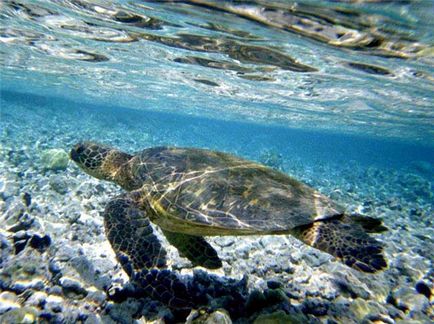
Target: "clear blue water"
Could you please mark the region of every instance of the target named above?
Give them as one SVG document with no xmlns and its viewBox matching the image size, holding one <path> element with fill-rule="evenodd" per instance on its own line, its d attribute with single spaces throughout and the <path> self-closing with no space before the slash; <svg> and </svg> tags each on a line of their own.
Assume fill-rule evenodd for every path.
<svg viewBox="0 0 434 324">
<path fill-rule="evenodd" d="M 422 249 L 426 238 L 432 243 L 432 226 L 434 163 L 434 14 L 434 3 L 430 1 L 371 2 L 367 1 L 301 1 L 297 2 L 275 1 L 269 3 L 186 1 L 180 2 L 134 1 L 3 1 L 0 5 L 0 59 L 1 63 L 0 114 L 2 183 L 22 172 L 28 172 L 20 187 L 32 188 L 32 180 L 39 172 L 38 160 L 41 149 L 61 148 L 66 151 L 80 140 L 96 140 L 133 152 L 156 145 L 167 145 L 200 147 L 229 152 L 275 167 L 331 195 L 354 210 L 369 212 L 386 219 L 390 228 L 398 231 L 403 221 L 424 238 L 405 244 L 403 250 Z M 412 284 L 421 279 L 432 285 L 432 253 L 421 252 L 429 265 L 407 281 Z M 384 202 L 392 199 L 399 201 L 401 208 L 397 210 Z M 397 234 L 386 238 L 399 245 L 404 238 Z M 421 218 L 417 219 L 413 210 L 421 210 Z M 399 253 L 390 247 L 389 256 Z M 67 175 L 75 174 L 70 164 Z M 13 157 L 21 155 L 26 162 Z M 374 207 L 365 207 L 370 200 Z"/>
</svg>

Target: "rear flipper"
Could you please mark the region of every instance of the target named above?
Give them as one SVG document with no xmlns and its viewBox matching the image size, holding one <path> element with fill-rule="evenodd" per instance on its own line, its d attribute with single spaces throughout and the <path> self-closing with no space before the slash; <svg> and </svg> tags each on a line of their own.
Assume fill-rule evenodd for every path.
<svg viewBox="0 0 434 324">
<path fill-rule="evenodd" d="M 185 285 L 174 272 L 166 269 L 166 252 L 155 234 L 151 225 L 143 210 L 139 209 L 136 202 L 129 195 L 122 195 L 110 201 L 107 206 L 104 212 L 104 222 L 107 236 L 117 257 L 123 268 L 134 282 L 138 284 L 151 298 L 156 299 L 173 308 L 189 308 L 191 304 L 190 298 Z"/>
<path fill-rule="evenodd" d="M 387 263 L 382 253 L 383 249 L 381 243 L 371 237 L 367 234 L 362 226 L 357 223 L 344 222 L 338 219 L 325 220 L 317 221 L 311 224 L 295 228 L 295 236 L 307 244 L 326 252 L 336 257 L 341 260 L 347 265 L 360 271 L 365 272 L 374 273 L 387 267 Z"/>
</svg>

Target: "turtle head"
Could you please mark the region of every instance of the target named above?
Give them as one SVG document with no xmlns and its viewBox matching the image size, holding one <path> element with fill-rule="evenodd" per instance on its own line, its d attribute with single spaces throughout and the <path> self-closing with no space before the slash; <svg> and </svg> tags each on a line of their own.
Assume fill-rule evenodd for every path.
<svg viewBox="0 0 434 324">
<path fill-rule="evenodd" d="M 118 178 L 123 172 L 123 167 L 132 156 L 109 146 L 93 142 L 82 142 L 77 144 L 71 149 L 70 154 L 71 159 L 83 170 L 90 175 L 100 179 L 118 182 Z"/>
</svg>

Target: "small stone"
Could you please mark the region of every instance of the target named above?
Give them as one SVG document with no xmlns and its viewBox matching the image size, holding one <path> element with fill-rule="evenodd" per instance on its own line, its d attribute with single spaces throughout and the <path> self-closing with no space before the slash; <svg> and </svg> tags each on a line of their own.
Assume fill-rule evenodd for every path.
<svg viewBox="0 0 434 324">
<path fill-rule="evenodd" d="M 6 221 L 5 223 L 1 222 L 5 225 L 13 225 L 19 222 L 19 220 L 24 214 L 26 210 L 26 208 L 23 203 L 19 200 L 14 200 L 10 205 L 6 212 L 5 212 L 3 217 Z"/>
<path fill-rule="evenodd" d="M 58 261 L 65 262 L 70 260 L 75 256 L 77 255 L 77 251 L 67 243 L 70 243 L 65 239 L 63 239 L 59 241 L 57 245 L 60 248 L 57 252 L 56 257 Z"/>
<path fill-rule="evenodd" d="M 49 247 L 51 243 L 51 239 L 49 235 L 40 236 L 36 234 L 34 234 L 31 238 L 29 242 L 30 246 L 35 249 L 36 249 L 41 253 L 42 253 Z"/>
<path fill-rule="evenodd" d="M 54 274 L 60 273 L 61 271 L 61 269 L 58 263 L 54 260 L 50 260 L 49 265 L 49 271 Z"/>
<path fill-rule="evenodd" d="M 35 292 L 26 300 L 25 304 L 29 306 L 33 306 L 43 308 L 45 304 L 47 296 L 46 292 L 38 291 L 36 292 Z"/>
<path fill-rule="evenodd" d="M 89 282 L 94 282 L 96 279 L 95 268 L 93 263 L 86 257 L 81 255 L 82 256 L 78 256 L 74 257 L 70 260 L 71 264 L 77 271 L 80 275 L 80 277 Z"/>
<path fill-rule="evenodd" d="M 311 267 L 318 267 L 326 263 L 331 259 L 330 255 L 312 249 L 307 251 L 306 252 L 303 257 L 306 261 Z"/>
<path fill-rule="evenodd" d="M 22 324 L 31 323 L 35 323 L 37 319 L 38 315 L 38 311 L 32 307 L 21 307 L 23 308 L 18 308 L 12 309 L 0 316 L 0 323 L 24 323 Z"/>
<path fill-rule="evenodd" d="M 302 308 L 303 313 L 307 314 L 311 314 L 315 316 L 323 316 L 327 314 L 329 307 L 329 303 L 325 301 L 323 301 L 319 299 L 308 299 L 303 303 Z"/>
<path fill-rule="evenodd" d="M 6 236 L 1 233 L 0 234 L 0 268 L 2 268 L 3 262 L 5 262 L 13 252 L 12 246 L 10 242 L 7 238 Z M 1 290 L 1 286 L 0 288 Z"/>
<path fill-rule="evenodd" d="M 50 295 L 54 295 L 61 296 L 62 294 L 62 288 L 60 286 L 56 285 L 51 287 L 50 287 L 48 291 L 48 292 Z"/>
<path fill-rule="evenodd" d="M 20 231 L 19 231 L 11 238 L 13 238 L 15 253 L 16 255 L 23 251 L 27 245 L 28 241 L 31 237 L 26 231 L 22 230 Z"/>
<path fill-rule="evenodd" d="M 344 65 L 354 69 L 362 71 L 369 74 L 379 75 L 386 76 L 393 76 L 392 72 L 383 67 L 378 66 L 359 62 L 343 62 Z"/>
<path fill-rule="evenodd" d="M 87 295 L 87 291 L 83 287 L 81 283 L 80 282 L 70 278 L 64 277 L 63 276 L 60 280 L 60 284 L 62 288 L 64 295 L 69 298 L 83 298 Z"/>
<path fill-rule="evenodd" d="M 254 320 L 253 324 L 290 324 L 288 323 L 295 324 L 301 324 L 308 323 L 309 321 L 307 317 L 305 315 L 301 314 L 287 314 L 283 311 L 282 310 L 269 314 L 264 314 L 260 315 Z"/>
<path fill-rule="evenodd" d="M 418 293 L 423 295 L 427 298 L 430 299 L 432 295 L 432 293 L 431 289 L 425 282 L 421 281 L 419 281 L 418 283 L 417 281 L 415 288 Z"/>
<path fill-rule="evenodd" d="M 223 236 L 221 237 L 217 237 L 213 239 L 214 243 L 221 247 L 228 247 L 234 244 L 235 243 L 235 239 L 232 237 Z"/>
<path fill-rule="evenodd" d="M 199 310 L 192 310 L 186 320 L 185 324 L 232 324 L 232 320 L 226 310 L 222 309 L 218 309 L 210 314 L 205 311 Z"/>
<path fill-rule="evenodd" d="M 366 317 L 367 316 L 371 316 L 380 314 L 384 311 L 381 306 L 371 301 L 367 301 L 361 298 L 357 298 L 353 300 L 353 301 L 350 305 L 350 310 L 354 315 L 356 319 L 356 322 L 362 322 Z"/>
<path fill-rule="evenodd" d="M 68 154 L 65 150 L 61 149 L 48 149 L 41 152 L 41 162 L 45 170 L 51 170 L 55 171 L 60 170 L 65 170 L 67 167 L 69 162 L 69 158 Z"/>
<path fill-rule="evenodd" d="M 28 207 L 31 205 L 32 199 L 31 195 L 27 192 L 24 192 L 22 196 L 22 200 L 25 206 Z"/>
<path fill-rule="evenodd" d="M 368 299 L 370 297 L 370 293 L 365 289 L 356 283 L 346 280 L 349 278 L 343 278 L 345 277 L 339 278 L 338 277 L 333 279 L 332 278 L 332 282 L 336 288 L 340 289 L 339 290 L 344 296 L 347 295 L 354 299 L 358 297 L 360 297 L 364 299 Z"/>
<path fill-rule="evenodd" d="M 375 314 L 371 315 L 366 315 L 362 322 L 365 323 L 380 323 L 391 324 L 395 324 L 395 322 L 393 319 L 386 315 L 380 314 Z"/>
<path fill-rule="evenodd" d="M 93 301 L 91 302 L 95 303 L 99 305 L 102 305 L 106 299 L 106 293 L 103 292 L 99 290 L 92 290 L 94 291 L 89 291 L 89 292 L 86 297 L 86 300 Z"/>
<path fill-rule="evenodd" d="M 43 321 L 44 322 L 50 322 L 48 323 L 55 322 L 52 320 L 56 317 L 54 315 L 49 312 L 41 312 L 39 316 L 39 319 Z"/>
<path fill-rule="evenodd" d="M 249 258 L 249 254 L 251 250 L 251 246 L 248 243 L 242 242 L 237 248 L 235 251 L 235 255 L 239 258 L 243 259 L 247 259 Z"/>
<path fill-rule="evenodd" d="M 51 189 L 60 194 L 66 194 L 68 191 L 68 185 L 66 181 L 62 176 L 58 175 L 54 175 L 50 177 L 49 182 Z"/>
<path fill-rule="evenodd" d="M 388 299 L 398 308 L 404 311 L 425 311 L 429 306 L 429 301 L 427 297 L 419 293 L 414 289 L 406 287 L 402 287 L 392 293 L 392 299 Z"/>
<path fill-rule="evenodd" d="M 411 208 L 409 212 L 410 217 L 411 216 L 414 216 L 419 217 L 423 215 L 423 210 L 421 208 L 415 207 L 416 208 Z"/>
<path fill-rule="evenodd" d="M 63 304 L 63 298 L 62 298 L 59 296 L 49 295 L 46 299 L 46 303 L 44 309 L 49 310 L 53 312 L 58 313 L 62 312 Z"/>
<path fill-rule="evenodd" d="M 86 318 L 84 321 L 85 324 L 98 324 L 103 323 L 103 322 L 100 316 L 96 314 L 86 314 L 87 317 Z"/>
<path fill-rule="evenodd" d="M 12 292 L 8 291 L 5 291 L 0 293 L 0 314 L 2 314 L 11 309 L 15 308 L 19 308 L 21 307 L 18 301 L 18 299 L 17 295 Z"/>
<path fill-rule="evenodd" d="M 286 299 L 284 292 L 282 290 L 272 289 L 267 289 L 264 291 L 264 295 L 267 301 L 268 306 L 269 305 L 273 305 L 278 304 Z"/>
<path fill-rule="evenodd" d="M 5 200 L 18 195 L 20 188 L 19 183 L 13 180 L 8 180 L 0 182 L 0 196 Z"/>
<path fill-rule="evenodd" d="M 44 279 L 36 278 L 32 279 L 34 280 L 22 280 L 18 282 L 14 282 L 10 287 L 10 290 L 15 292 L 18 294 L 30 289 L 37 290 L 43 290 L 45 287 L 43 280 Z"/>
<path fill-rule="evenodd" d="M 35 221 L 35 218 L 31 216 L 27 213 L 25 213 L 21 216 L 20 217 L 18 223 L 15 224 L 8 228 L 8 231 L 12 232 L 25 231 L 35 226 L 37 227 L 37 221 Z"/>
<path fill-rule="evenodd" d="M 250 294 L 247 301 L 246 305 L 246 309 L 252 312 L 254 312 L 258 311 L 266 306 L 267 304 L 266 298 L 262 292 L 258 290 L 253 290 Z"/>
<path fill-rule="evenodd" d="M 267 287 L 270 289 L 277 289 L 282 287 L 282 283 L 278 281 L 273 280 L 269 280 L 268 282 L 267 280 Z"/>
</svg>

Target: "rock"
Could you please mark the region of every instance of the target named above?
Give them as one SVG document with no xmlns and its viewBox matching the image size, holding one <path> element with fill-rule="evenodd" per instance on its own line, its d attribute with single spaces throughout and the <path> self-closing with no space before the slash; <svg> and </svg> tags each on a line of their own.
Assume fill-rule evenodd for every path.
<svg viewBox="0 0 434 324">
<path fill-rule="evenodd" d="M 11 244 L 7 238 L 6 236 L 1 233 L 0 234 L 0 268 L 3 268 L 3 264 L 6 262 L 13 252 L 13 249 Z"/>
<path fill-rule="evenodd" d="M 425 296 L 428 300 L 430 299 L 432 295 L 432 291 L 430 287 L 424 282 L 423 281 L 419 281 L 418 283 L 417 281 L 415 288 L 417 292 Z"/>
<path fill-rule="evenodd" d="M 360 297 L 364 299 L 368 299 L 370 297 L 370 293 L 367 290 L 348 279 L 352 279 L 350 278 L 341 277 L 337 277 L 332 279 L 332 282 L 336 288 L 338 288 L 340 292 L 344 295 L 348 295 L 352 298 L 354 299 L 358 297 Z"/>
<path fill-rule="evenodd" d="M 40 236 L 36 234 L 34 234 L 30 239 L 29 243 L 31 247 L 37 250 L 41 253 L 43 253 L 51 244 L 51 239 L 49 235 Z"/>
<path fill-rule="evenodd" d="M 304 314 L 311 314 L 315 316 L 323 316 L 327 314 L 329 307 L 329 302 L 321 300 L 322 299 L 315 299 L 312 298 L 305 300 L 302 305 L 302 310 Z"/>
<path fill-rule="evenodd" d="M 56 256 L 57 261 L 61 262 L 65 262 L 70 260 L 76 256 L 77 252 L 75 248 L 70 246 L 68 240 L 64 238 L 63 239 L 57 242 L 58 250 Z"/>
<path fill-rule="evenodd" d="M 36 291 L 38 292 L 34 292 L 26 301 L 25 304 L 28 306 L 32 306 L 36 307 L 43 308 L 46 302 L 47 295 L 46 293 L 41 291 Z"/>
<path fill-rule="evenodd" d="M 69 189 L 66 181 L 63 176 L 58 175 L 54 175 L 50 177 L 49 182 L 50 188 L 56 192 L 63 195 L 67 193 Z"/>
<path fill-rule="evenodd" d="M 25 212 L 25 213 L 20 216 L 18 221 L 19 222 L 15 224 L 8 228 L 8 231 L 12 232 L 25 231 L 33 227 L 38 227 L 39 223 L 36 219 Z"/>
<path fill-rule="evenodd" d="M 237 258 L 246 259 L 250 258 L 249 257 L 249 254 L 252 249 L 251 245 L 245 242 L 242 242 L 237 248 L 235 251 Z"/>
<path fill-rule="evenodd" d="M 282 289 L 267 289 L 265 290 L 264 291 L 264 295 L 268 305 L 270 306 L 273 305 L 278 304 L 286 300 L 288 300 L 287 299 Z"/>
<path fill-rule="evenodd" d="M 262 314 L 257 317 L 254 321 L 253 324 L 300 324 L 309 323 L 308 319 L 305 315 L 301 314 L 286 314 L 284 311 L 280 310 L 270 314 Z"/>
<path fill-rule="evenodd" d="M 87 316 L 85 320 L 84 321 L 85 324 L 98 324 L 103 323 L 103 322 L 100 316 L 96 314 L 86 314 Z"/>
<path fill-rule="evenodd" d="M 67 297 L 73 299 L 80 299 L 84 298 L 87 294 L 87 292 L 79 281 L 70 278 L 64 277 L 62 277 L 59 281 L 63 291 L 63 294 Z"/>
<path fill-rule="evenodd" d="M 282 287 L 282 283 L 278 281 L 274 280 L 270 280 L 268 281 L 267 282 L 267 287 L 270 289 L 277 289 Z"/>
<path fill-rule="evenodd" d="M 354 314 L 356 321 L 354 322 L 362 322 L 368 316 L 372 316 L 381 314 L 385 314 L 388 312 L 384 309 L 378 304 L 377 304 L 372 301 L 367 301 L 363 299 L 360 298 L 356 298 L 350 305 L 349 310 Z"/>
<path fill-rule="evenodd" d="M 267 302 L 265 297 L 263 293 L 261 291 L 257 290 L 253 290 L 250 294 L 246 303 L 246 309 L 250 312 L 254 312 L 258 311 L 267 306 Z"/>
<path fill-rule="evenodd" d="M 134 323 L 133 316 L 143 308 L 142 303 L 139 301 L 131 298 L 126 301 L 120 304 L 114 303 L 109 302 L 103 311 L 109 315 L 109 319 L 103 319 L 103 323 L 113 321 L 116 323 Z"/>
<path fill-rule="evenodd" d="M 8 179 L 4 181 L 2 180 L 0 183 L 0 196 L 5 200 L 18 195 L 20 188 L 19 182 L 14 179 Z"/>
<path fill-rule="evenodd" d="M 389 301 L 398 308 L 404 311 L 423 312 L 427 310 L 430 304 L 428 299 L 425 295 L 420 294 L 414 289 L 406 287 L 402 287 L 392 293 L 388 300 Z"/>
<path fill-rule="evenodd" d="M 62 312 L 63 308 L 64 300 L 60 296 L 50 295 L 46 298 L 46 303 L 44 309 L 50 311 L 55 312 L 53 313 L 58 313 Z"/>
<path fill-rule="evenodd" d="M 53 285 L 55 286 L 50 287 L 48 291 L 49 294 L 52 295 L 61 296 L 63 291 L 61 287 L 57 285 Z"/>
<path fill-rule="evenodd" d="M 28 245 L 33 248 L 38 250 L 41 254 L 50 246 L 51 242 L 51 238 L 47 235 L 41 236 L 37 234 L 30 235 L 26 231 L 22 230 L 16 233 L 13 237 L 15 250 L 15 254 L 19 253 Z"/>
<path fill-rule="evenodd" d="M 16 199 L 12 201 L 7 210 L 1 218 L 4 218 L 5 222 L 3 221 L 1 222 L 5 225 L 9 225 L 10 226 L 15 224 L 19 222 L 20 218 L 25 214 L 26 208 L 22 202 L 18 199 Z"/>
<path fill-rule="evenodd" d="M 23 308 L 18 308 L 12 309 L 8 311 L 1 316 L 0 317 L 0 323 L 35 323 L 37 319 L 38 315 L 38 311 L 35 308 L 31 307 L 21 307 Z"/>
<path fill-rule="evenodd" d="M 380 323 L 391 324 L 395 324 L 395 321 L 390 317 L 386 315 L 380 314 L 375 314 L 373 315 L 368 315 L 363 319 L 362 323 Z"/>
<path fill-rule="evenodd" d="M 28 207 L 31 205 L 32 199 L 31 195 L 27 192 L 26 192 L 22 194 L 22 200 L 25 206 Z"/>
<path fill-rule="evenodd" d="M 20 231 L 19 231 L 11 238 L 13 238 L 14 246 L 14 252 L 16 256 L 18 254 L 26 248 L 28 242 L 31 237 L 26 231 L 22 230 Z"/>
<path fill-rule="evenodd" d="M 18 294 L 20 294 L 27 290 L 33 289 L 34 290 L 43 290 L 45 287 L 44 281 L 42 279 L 38 278 L 34 278 L 33 280 L 25 280 L 17 282 L 13 282 L 10 286 L 9 288 L 10 290 L 15 292 Z"/>
<path fill-rule="evenodd" d="M 85 281 L 90 282 L 94 282 L 96 278 L 95 268 L 92 262 L 85 256 L 74 256 L 70 261 L 71 264 Z"/>
<path fill-rule="evenodd" d="M 9 310 L 12 309 L 21 307 L 19 303 L 17 295 L 12 292 L 8 291 L 5 291 L 0 293 L 0 314 L 3 314 Z"/>
<path fill-rule="evenodd" d="M 102 305 L 106 299 L 107 298 L 106 293 L 103 292 L 99 290 L 93 290 L 89 291 L 86 297 L 86 300 L 88 300 L 98 305 Z"/>
<path fill-rule="evenodd" d="M 317 251 L 318 250 L 308 249 L 310 250 L 306 250 L 306 252 L 303 257 L 306 261 L 311 267 L 318 267 L 330 261 L 331 257 L 329 254 Z"/>
<path fill-rule="evenodd" d="M 53 274 L 57 274 L 61 272 L 61 269 L 57 261 L 53 260 L 50 260 L 49 265 L 49 271 Z"/>
<path fill-rule="evenodd" d="M 69 156 L 67 152 L 65 150 L 61 149 L 48 149 L 41 152 L 41 162 L 45 170 L 51 170 L 55 171 L 60 170 L 64 170 L 67 168 L 69 161 Z"/>
<path fill-rule="evenodd" d="M 217 237 L 213 239 L 214 243 L 221 247 L 228 247 L 234 244 L 235 242 L 235 241 L 234 237 L 224 236 L 220 236 L 222 237 Z"/>
<path fill-rule="evenodd" d="M 206 311 L 196 310 L 192 310 L 188 317 L 187 318 L 185 323 L 188 324 L 232 324 L 232 321 L 228 313 L 223 309 L 219 309 L 211 313 L 207 313 Z"/>
</svg>

